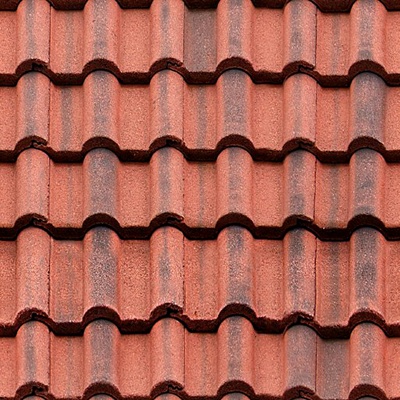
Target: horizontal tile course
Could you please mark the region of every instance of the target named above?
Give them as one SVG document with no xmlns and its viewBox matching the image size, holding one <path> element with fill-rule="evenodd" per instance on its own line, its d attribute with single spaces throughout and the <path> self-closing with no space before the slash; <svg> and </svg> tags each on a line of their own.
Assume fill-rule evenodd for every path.
<svg viewBox="0 0 400 400">
<path fill-rule="evenodd" d="M 397 293 L 399 242 L 384 239 L 400 239 L 398 164 L 389 164 L 399 156 L 397 124 L 398 88 L 386 84 L 400 85 L 399 35 L 400 14 L 384 8 L 399 8 L 390 1 L 358 0 L 348 13 L 322 13 L 351 7 L 352 1 L 333 2 L 296 0 L 285 5 L 272 1 L 220 0 L 217 9 L 194 9 L 200 2 L 123 0 L 58 1 L 24 0 L 14 12 L 0 12 L 0 85 L 17 85 L 0 88 L 0 111 L 4 116 L 0 170 L 0 237 L 14 240 L 0 243 L 0 399 L 23 398 L 32 394 L 52 399 L 108 398 L 272 399 L 304 397 L 322 399 L 357 399 L 363 396 L 389 399 L 400 398 L 397 372 L 400 330 Z M 351 239 L 337 242 L 322 242 L 313 233 L 324 239 Z M 346 161 L 346 164 L 325 164 L 319 161 Z M 77 12 L 56 9 L 85 7 Z M 217 82 L 212 86 L 187 84 Z M 252 81 L 281 85 L 255 85 Z M 65 87 L 54 84 L 83 84 Z"/>
<path fill-rule="evenodd" d="M 356 150 L 367 147 L 377 150 L 389 161 L 400 161 L 400 129 L 396 119 L 400 111 L 400 88 L 387 86 L 376 74 L 364 73 L 354 78 L 350 88 L 322 88 L 312 78 L 304 74 L 293 75 L 282 85 L 255 85 L 244 71 L 232 70 L 223 73 L 215 85 L 188 85 L 178 73 L 163 70 L 154 76 L 149 85 L 121 85 L 113 75 L 104 71 L 96 71 L 89 75 L 82 86 L 55 86 L 42 74 L 35 72 L 24 75 L 15 87 L 0 87 L 0 109 L 2 113 L 0 156 L 3 161 L 14 161 L 21 151 L 28 147 L 40 148 L 56 161 L 82 161 L 86 153 L 96 147 L 110 148 L 123 161 L 148 161 L 153 153 L 167 144 L 177 148 L 190 160 L 214 160 L 224 148 L 234 145 L 246 148 L 255 160 L 281 160 L 296 148 L 306 148 L 324 162 L 348 161 Z"/>
<path fill-rule="evenodd" d="M 113 152 L 105 149 L 95 149 L 89 152 L 82 163 L 55 163 L 44 153 L 33 148 L 22 152 L 15 163 L 0 163 L 0 172 L 4 178 L 0 183 L 0 238 L 14 238 L 20 230 L 31 224 L 39 225 L 58 238 L 80 239 L 93 225 L 104 224 L 110 226 L 124 238 L 148 238 L 154 230 L 163 225 L 177 226 L 189 239 L 214 239 L 220 230 L 233 223 L 247 227 L 258 238 L 281 238 L 289 228 L 300 226 L 306 227 L 322 239 L 348 240 L 353 230 L 366 225 L 381 229 L 388 240 L 400 238 L 399 164 L 386 162 L 378 152 L 368 149 L 362 149 L 353 154 L 348 164 L 322 164 L 309 152 L 302 150 L 293 151 L 281 162 L 255 162 L 246 150 L 233 146 L 222 151 L 215 162 L 201 162 L 187 161 L 177 149 L 167 147 L 156 151 L 148 163 L 122 163 Z"/>
<path fill-rule="evenodd" d="M 103 223 L 125 230 L 128 235 L 147 235 L 159 224 L 171 223 L 197 230 L 197 234 L 210 233 L 217 228 L 217 224 L 240 222 L 279 230 L 286 223 L 287 219 L 300 218 L 311 220 L 313 216 L 315 158 L 309 152 L 299 151 L 290 154 L 283 163 L 254 162 L 245 150 L 238 148 L 228 148 L 221 153 L 216 162 L 200 163 L 186 161 L 180 152 L 171 148 L 163 148 L 154 154 L 149 163 L 121 163 L 111 151 L 103 149 L 92 150 L 80 164 L 72 163 L 61 164 L 51 162 L 46 154 L 32 148 L 20 154 L 15 164 L 0 163 L 0 173 L 5 174 L 0 186 L 0 197 L 3 207 L 0 211 L 0 229 L 10 234 L 15 229 L 19 229 L 33 219 L 46 226 L 55 234 L 78 234 L 94 224 Z"/>
<path fill-rule="evenodd" d="M 302 326 L 293 326 L 280 336 L 256 333 L 249 321 L 240 317 L 232 317 L 223 322 L 216 333 L 203 334 L 188 332 L 179 322 L 172 319 L 165 319 L 158 322 L 149 334 L 121 335 L 115 325 L 105 320 L 94 321 L 87 327 L 83 336 L 54 336 L 39 322 L 30 322 L 23 325 L 15 338 L 0 338 L 0 377 L 2 398 L 10 399 L 28 394 L 32 387 L 40 388 L 43 395 L 58 399 L 76 399 L 102 393 L 121 398 L 153 398 L 168 390 L 182 398 L 214 398 L 237 390 L 252 398 L 295 398 L 304 393 L 320 399 L 353 399 L 363 396 L 386 396 L 390 399 L 399 397 L 397 368 L 400 342 L 398 338 L 387 338 L 378 326 L 371 324 L 361 324 L 355 327 L 349 339 L 326 340 L 319 338 L 312 329 Z M 334 381 L 342 383 L 333 388 Z"/>
<path fill-rule="evenodd" d="M 87 233 L 83 241 L 56 240 L 40 229 L 30 228 L 20 232 L 17 241 L 0 241 L 0 263 L 3 267 L 0 273 L 0 335 L 13 335 L 24 322 L 38 318 L 58 334 L 80 333 L 89 322 L 100 317 L 113 321 L 122 332 L 147 332 L 160 317 L 171 315 L 180 320 L 188 329 L 196 331 L 213 331 L 229 314 L 246 316 L 261 332 L 281 332 L 288 326 L 298 321 L 313 327 L 324 337 L 345 337 L 360 321 L 373 321 L 390 335 L 400 336 L 400 298 L 396 289 L 399 284 L 400 243 L 385 240 L 379 232 L 368 227 L 355 231 L 349 242 L 321 242 L 313 234 L 301 229 L 288 232 L 283 240 L 257 240 L 244 228 L 232 226 L 223 230 L 216 240 L 190 241 L 181 232 L 171 227 L 160 228 L 147 240 L 122 240 L 108 227 L 96 227 Z"/>
<path fill-rule="evenodd" d="M 82 10 L 56 10 L 45 0 L 24 0 L 15 12 L 0 11 L 0 50 L 3 56 L 0 62 L 0 84 L 15 84 L 22 74 L 31 70 L 41 70 L 57 83 L 81 83 L 90 72 L 97 69 L 105 69 L 114 73 L 121 81 L 135 83 L 148 82 L 155 73 L 164 69 L 177 70 L 189 82 L 213 83 L 223 71 L 233 68 L 243 69 L 257 82 L 281 82 L 291 74 L 302 71 L 314 76 L 320 83 L 331 86 L 348 85 L 358 73 L 368 70 L 378 73 L 390 84 L 400 85 L 400 43 L 396 35 L 400 15 L 399 11 L 388 11 L 379 0 L 358 0 L 348 13 L 323 13 L 309 0 L 292 0 L 280 9 L 256 7 L 248 0 L 221 0 L 216 9 L 190 9 L 180 0 L 155 0 L 149 8 L 122 9 L 115 0 L 89 0 Z M 340 28 L 340 36 L 335 30 Z"/>
</svg>

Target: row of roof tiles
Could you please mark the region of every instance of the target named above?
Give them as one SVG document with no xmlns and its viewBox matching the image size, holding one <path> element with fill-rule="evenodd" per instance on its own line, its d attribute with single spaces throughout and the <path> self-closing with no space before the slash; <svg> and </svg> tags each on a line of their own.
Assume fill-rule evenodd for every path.
<svg viewBox="0 0 400 400">
<path fill-rule="evenodd" d="M 154 398 L 168 391 L 189 399 L 241 398 L 237 390 L 254 399 L 309 397 L 324 399 L 355 399 L 368 394 L 384 399 L 400 397 L 398 370 L 400 340 L 386 335 L 400 336 L 400 320 L 398 287 L 399 242 L 388 242 L 380 232 L 367 228 L 351 231 L 368 224 L 381 228 L 387 237 L 400 238 L 400 172 L 398 164 L 387 164 L 399 157 L 397 116 L 399 90 L 384 83 L 400 84 L 400 42 L 396 38 L 400 12 L 387 12 L 390 1 L 358 0 L 349 14 L 323 14 L 311 1 L 295 0 L 284 6 L 277 1 L 221 0 L 216 9 L 192 10 L 181 0 L 156 0 L 150 5 L 141 0 L 89 0 L 81 11 L 58 11 L 45 0 L 23 0 L 15 12 L 0 12 L 0 83 L 17 87 L 0 87 L 0 110 L 5 119 L 0 128 L 3 161 L 0 165 L 0 237 L 16 240 L 0 242 L 0 398 L 22 398 L 33 393 L 52 399 L 87 399 L 101 392 L 119 398 Z M 323 242 L 305 229 L 287 230 L 302 224 L 322 237 L 350 238 L 349 242 Z M 86 1 L 53 1 L 62 8 L 82 7 Z M 344 161 L 348 164 L 321 164 L 312 153 L 295 149 L 305 145 L 323 161 Z M 189 86 L 186 82 L 217 82 L 215 86 Z M 334 86 L 351 84 L 350 88 L 325 89 L 317 83 Z M 256 82 L 284 82 L 281 86 L 252 84 Z M 119 6 L 150 6 L 146 9 L 123 9 Z M 151 83 L 146 86 L 119 84 L 117 77 L 124 83 Z M 281 6 L 281 9 L 257 8 L 253 5 Z M 253 238 L 258 237 L 283 237 L 282 241 Z M 68 83 L 84 84 L 70 87 L 55 86 Z M 45 229 L 24 228 L 33 223 Z M 366 145 L 379 151 L 360 149 Z"/>
<path fill-rule="evenodd" d="M 360 0 L 337 0 L 333 1 L 329 0 L 311 0 L 321 11 L 328 12 L 344 12 L 349 11 L 354 3 Z M 89 0 L 47 0 L 54 8 L 64 10 L 74 10 L 83 9 Z M 198 8 L 200 9 L 217 7 L 221 0 L 181 0 L 190 8 Z M 154 0 L 114 0 L 123 8 L 149 8 L 152 4 Z M 251 0 L 255 7 L 282 8 L 292 0 Z M 18 6 L 23 0 L 0 0 L 0 10 L 16 10 Z M 397 0 L 379 0 L 388 10 L 400 10 L 400 5 Z"/>
<path fill-rule="evenodd" d="M 121 9 L 115 0 L 89 0 L 82 11 L 57 11 L 45 0 L 23 0 L 15 12 L 0 11 L 0 84 L 14 84 L 24 72 L 34 69 L 43 70 L 56 83 L 81 83 L 87 74 L 96 69 L 102 68 L 112 71 L 124 82 L 147 82 L 155 72 L 167 68 L 178 70 L 189 82 L 214 82 L 222 71 L 235 67 L 245 69 L 256 82 L 280 82 L 289 75 L 302 69 L 326 85 L 346 85 L 358 73 L 369 69 L 378 73 L 390 83 L 400 84 L 400 43 L 396 30 L 400 22 L 400 11 L 388 12 L 379 0 L 358 0 L 349 13 L 323 13 L 309 0 L 292 0 L 282 9 L 257 8 L 248 0 L 221 0 L 216 9 L 189 10 L 181 0 L 155 0 L 149 9 Z"/>
<path fill-rule="evenodd" d="M 385 334 L 400 336 L 399 242 L 388 242 L 380 232 L 367 228 L 351 231 L 368 224 L 381 228 L 389 238 L 400 238 L 400 165 L 386 163 L 399 157 L 397 116 L 399 90 L 384 83 L 400 84 L 399 12 L 387 12 L 392 1 L 358 0 L 348 14 L 324 14 L 309 0 L 294 0 L 285 5 L 279 0 L 221 0 L 216 9 L 192 10 L 181 0 L 156 0 L 150 5 L 141 0 L 53 1 L 62 8 L 86 7 L 78 11 L 57 11 L 47 0 L 23 0 L 15 12 L 0 11 L 0 83 L 17 87 L 0 87 L 0 106 L 3 161 L 0 165 L 0 237 L 16 240 L 0 242 L 0 398 L 22 398 L 33 393 L 52 399 L 87 399 L 101 392 L 115 397 L 149 399 L 167 392 L 193 399 L 241 398 L 237 390 L 254 399 L 309 397 L 324 399 L 355 399 L 368 394 L 384 399 L 400 398 L 398 371 L 400 338 L 387 338 Z M 349 242 L 323 242 L 305 229 L 287 230 L 302 224 L 323 237 L 350 238 Z M 321 164 L 313 154 L 294 148 L 306 146 L 323 160 L 346 160 L 347 164 Z M 217 82 L 215 86 L 190 86 L 186 82 Z M 334 86 L 351 84 L 351 88 L 325 89 L 317 83 Z M 285 82 L 280 86 L 252 84 L 256 82 Z M 117 77 L 124 83 L 151 82 L 146 86 L 119 84 Z M 63 87 L 52 84 L 78 83 L 84 86 Z M 349 1 L 329 5 L 335 11 Z M 282 241 L 253 238 L 258 237 L 283 237 Z M 254 5 L 278 6 L 282 9 L 258 8 Z M 319 0 L 317 5 L 329 7 L 327 0 Z M 151 8 L 124 9 L 120 7 L 147 6 Z M 45 229 L 24 228 L 33 223 Z M 380 151 L 360 149 L 366 145 Z M 173 144 L 182 151 L 163 146 Z"/>
<path fill-rule="evenodd" d="M 244 394 L 239 392 L 232 392 L 221 396 L 221 400 L 250 400 L 250 398 Z M 51 399 L 52 396 L 40 393 L 40 388 L 34 388 L 34 392 L 38 391 L 40 395 L 34 395 L 30 394 L 22 398 L 29 400 L 36 400 Z M 93 395 L 85 396 L 84 399 L 91 400 L 114 400 L 119 398 L 105 394 L 95 394 Z M 182 398 L 178 395 L 169 393 L 164 393 L 154 397 L 152 397 L 156 400 L 179 400 Z M 373 399 L 368 397 L 364 397 L 359 400 L 371 400 Z M 299 399 L 293 399 L 296 400 L 301 400 Z"/>
<path fill-rule="evenodd" d="M 57 161 L 82 161 L 86 153 L 96 147 L 105 147 L 114 151 L 122 160 L 147 161 L 156 150 L 168 144 L 179 148 L 186 158 L 200 160 L 215 160 L 222 149 L 234 145 L 245 147 L 255 159 L 280 160 L 296 148 L 305 147 L 323 161 L 348 161 L 353 152 L 365 146 L 376 149 L 389 161 L 400 160 L 400 125 L 397 120 L 400 110 L 400 87 L 388 87 L 380 77 L 371 73 L 363 73 L 354 78 L 350 88 L 322 88 L 309 75 L 297 74 L 290 77 L 281 85 L 255 85 L 244 71 L 237 70 L 225 71 L 215 85 L 187 85 L 179 74 L 171 71 L 161 71 L 153 77 L 149 85 L 121 85 L 113 75 L 104 71 L 96 71 L 89 75 L 82 86 L 54 86 L 45 75 L 35 72 L 22 76 L 16 87 L 0 87 L 0 111 L 2 115 L 0 153 L 3 160 L 15 160 L 21 150 L 34 145 L 41 148 Z"/>
<path fill-rule="evenodd" d="M 149 334 L 121 335 L 115 325 L 105 320 L 97 320 L 88 325 L 83 336 L 56 336 L 49 332 L 47 327 L 39 322 L 29 322 L 23 325 L 15 338 L 0 338 L 0 378 L 2 398 L 7 399 L 23 397 L 35 391 L 52 398 L 67 399 L 89 398 L 93 394 L 102 393 L 124 398 L 141 399 L 153 398 L 168 391 L 184 398 L 203 399 L 220 398 L 226 393 L 240 391 L 255 399 L 274 399 L 303 397 L 325 399 L 356 399 L 364 395 L 393 399 L 400 396 L 399 370 L 400 338 L 387 338 L 380 328 L 372 324 L 360 324 L 353 331 L 349 339 L 326 340 L 321 338 L 310 328 L 303 326 L 293 326 L 281 335 L 261 334 L 255 332 L 249 321 L 240 317 L 231 317 L 223 322 L 216 333 L 190 333 L 177 321 L 168 318 L 157 322 Z"/>
<path fill-rule="evenodd" d="M 299 150 L 290 153 L 283 162 L 255 162 L 246 150 L 233 146 L 222 151 L 215 162 L 188 162 L 179 151 L 167 146 L 154 153 L 149 163 L 128 163 L 119 161 L 116 155 L 107 149 L 95 149 L 89 152 L 82 163 L 54 163 L 41 150 L 29 149 L 21 153 L 15 163 L 0 163 L 0 203 L 0 230 L 2 238 L 14 238 L 17 232 L 33 220 L 59 238 L 81 238 L 93 224 L 106 224 L 112 227 L 124 238 L 147 238 L 159 225 L 170 224 L 178 227 L 190 238 L 214 238 L 223 227 L 232 224 L 244 224 L 256 237 L 281 238 L 288 229 L 299 224 L 312 230 L 323 239 L 335 238 L 346 239 L 355 228 L 368 224 L 383 229 L 387 238 L 393 239 L 399 236 L 400 222 L 400 163 L 386 163 L 381 154 L 369 149 L 361 149 L 352 156 L 349 164 L 321 164 L 310 152 Z"/>
<path fill-rule="evenodd" d="M 30 228 L 21 232 L 16 241 L 0 241 L 0 335 L 14 335 L 21 325 L 32 319 L 40 319 L 58 334 L 81 334 L 85 326 L 93 320 L 101 317 L 113 321 L 122 332 L 148 332 L 158 319 L 170 315 L 179 320 L 191 331 L 214 331 L 227 316 L 242 315 L 249 319 L 257 330 L 264 332 L 282 332 L 289 326 L 298 321 L 313 327 L 323 337 L 347 337 L 355 325 L 363 321 L 373 321 L 389 334 L 400 336 L 400 295 L 397 289 L 400 281 L 400 241 L 388 242 L 375 230 L 367 228 L 356 231 L 349 242 L 321 242 L 310 233 L 302 229 L 290 231 L 283 240 L 257 240 L 244 228 L 232 226 L 222 231 L 216 240 L 190 241 L 181 232 L 171 227 L 160 228 L 147 240 L 122 240 L 107 227 L 95 227 L 80 241 L 51 239 L 42 229 Z"/>
<path fill-rule="evenodd" d="M 222 396 L 220 400 L 250 400 L 250 398 L 244 394 L 239 392 L 232 392 Z M 40 393 L 41 392 L 40 388 L 33 388 L 34 393 L 38 392 L 40 395 L 34 395 L 30 394 L 22 398 L 28 400 L 37 400 L 50 399 L 53 397 L 47 394 Z M 119 398 L 105 394 L 95 394 L 93 395 L 81 397 L 88 400 L 114 400 Z M 179 400 L 182 398 L 178 395 L 169 393 L 164 393 L 154 397 L 152 397 L 156 400 Z M 364 397 L 359 400 L 372 400 L 372 398 L 368 397 Z M 299 399 L 293 399 L 296 400 L 301 400 Z"/>
</svg>

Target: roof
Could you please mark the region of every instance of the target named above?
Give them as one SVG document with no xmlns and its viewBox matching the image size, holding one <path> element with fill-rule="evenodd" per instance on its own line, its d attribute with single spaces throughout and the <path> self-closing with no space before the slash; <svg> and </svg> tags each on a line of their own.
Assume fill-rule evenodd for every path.
<svg viewBox="0 0 400 400">
<path fill-rule="evenodd" d="M 0 399 L 64 400 L 68 399 L 247 400 L 319 399 L 400 398 L 399 369 L 400 351 L 400 103 L 400 3 L 396 0 L 203 0 L 0 0 Z"/>
</svg>

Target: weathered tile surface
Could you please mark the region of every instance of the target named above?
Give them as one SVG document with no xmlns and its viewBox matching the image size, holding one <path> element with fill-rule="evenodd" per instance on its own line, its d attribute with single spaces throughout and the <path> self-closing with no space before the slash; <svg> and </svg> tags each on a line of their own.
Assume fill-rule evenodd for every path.
<svg viewBox="0 0 400 400">
<path fill-rule="evenodd" d="M 308 398 L 324 400 L 400 399 L 399 371 L 400 351 L 400 53 L 400 2 L 391 0 L 0 0 L 0 399 L 45 399 L 270 400 Z"/>
</svg>

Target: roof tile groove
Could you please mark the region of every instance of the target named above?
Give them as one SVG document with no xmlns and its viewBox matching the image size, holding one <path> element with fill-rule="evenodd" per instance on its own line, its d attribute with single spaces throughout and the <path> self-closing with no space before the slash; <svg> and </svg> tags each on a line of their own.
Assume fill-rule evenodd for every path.
<svg viewBox="0 0 400 400">
<path fill-rule="evenodd" d="M 0 359 L 0 399 L 99 400 L 123 399 L 194 400 L 348 400 L 400 400 L 398 372 L 400 348 L 400 127 L 400 7 L 398 0 L 15 0 L 0 0 Z"/>
<path fill-rule="evenodd" d="M 297 398 L 302 392 L 320 399 L 354 399 L 367 395 L 392 399 L 398 397 L 400 388 L 394 371 L 398 361 L 400 342 L 398 338 L 386 338 L 380 328 L 372 324 L 359 324 L 352 333 L 350 339 L 323 340 L 312 329 L 302 326 L 294 326 L 281 335 L 256 334 L 248 321 L 240 317 L 233 317 L 224 321 L 217 332 L 208 334 L 190 333 L 177 321 L 170 319 L 163 319 L 154 326 L 150 334 L 121 335 L 112 323 L 102 320 L 94 321 L 87 327 L 83 336 L 54 336 L 39 322 L 30 322 L 23 325 L 15 338 L 0 338 L 0 379 L 3 397 L 9 399 L 29 394 L 32 386 L 41 388 L 45 397 L 76 399 L 102 393 L 118 398 L 153 398 L 168 390 L 182 398 L 215 398 L 238 390 L 253 399 Z M 17 357 L 31 361 L 44 369 L 33 368 L 20 362 L 9 363 Z M 341 382 L 339 389 L 332 392 L 333 381 Z"/>
<path fill-rule="evenodd" d="M 22 74 L 31 70 L 40 70 L 57 83 L 81 83 L 90 72 L 97 69 L 105 69 L 112 72 L 124 83 L 147 83 L 156 72 L 168 68 L 180 72 L 188 82 L 213 83 L 224 70 L 235 68 L 243 69 L 257 82 L 281 82 L 293 73 L 304 71 L 326 86 L 348 85 L 357 73 L 369 70 L 377 73 L 389 83 L 400 85 L 400 42 L 396 34 L 400 19 L 400 12 L 388 12 L 379 0 L 358 0 L 349 13 L 321 13 L 309 0 L 291 0 L 283 9 L 257 8 L 248 0 L 221 0 L 217 9 L 191 10 L 180 0 L 155 0 L 149 9 L 121 9 L 115 0 L 89 0 L 84 9 L 76 11 L 62 11 L 53 9 L 46 0 L 24 0 L 16 12 L 0 11 L 0 40 L 3 57 L 0 61 L 0 84 L 15 84 Z M 37 20 L 30 18 L 31 12 Z"/>
<path fill-rule="evenodd" d="M 147 332 L 159 318 L 170 315 L 179 320 L 190 330 L 212 332 L 229 315 L 242 315 L 249 319 L 258 331 L 276 333 L 299 321 L 314 328 L 324 337 L 340 337 L 349 335 L 354 326 L 363 321 L 373 321 L 390 335 L 400 336 L 400 297 L 396 291 L 400 277 L 397 266 L 400 261 L 400 243 L 386 241 L 378 231 L 365 227 L 353 233 L 350 242 L 324 242 L 317 240 L 313 234 L 301 229 L 288 232 L 283 240 L 257 240 L 245 229 L 234 225 L 224 229 L 215 240 L 190 241 L 181 232 L 171 227 L 160 228 L 147 240 L 122 240 L 108 227 L 96 227 L 89 231 L 83 241 L 55 240 L 39 228 L 29 228 L 21 232 L 16 241 L 0 241 L 0 263 L 3 267 L 0 276 L 0 335 L 14 335 L 20 326 L 30 319 L 40 319 L 58 334 L 78 334 L 93 320 L 100 317 L 113 321 L 122 332 Z"/>
<path fill-rule="evenodd" d="M 0 154 L 3 161 L 14 161 L 23 149 L 33 146 L 40 148 L 56 161 L 82 161 L 86 153 L 97 147 L 109 148 L 123 161 L 148 161 L 154 152 L 167 145 L 175 146 L 190 160 L 215 160 L 220 152 L 228 146 L 239 146 L 247 149 L 255 160 L 283 160 L 292 150 L 304 148 L 316 155 L 323 162 L 348 162 L 353 153 L 365 146 L 379 151 L 388 161 L 398 161 L 400 157 L 400 129 L 396 118 L 400 110 L 400 88 L 387 86 L 381 78 L 371 73 L 363 73 L 354 78 L 350 88 L 322 88 L 315 80 L 304 74 L 297 74 L 288 78 L 283 85 L 255 85 L 244 71 L 230 70 L 222 74 L 215 85 L 189 85 L 174 71 L 161 71 L 153 77 L 149 85 L 121 85 L 113 75 L 104 71 L 96 71 L 89 75 L 82 86 L 55 86 L 42 74 L 35 72 L 24 75 L 15 87 L 0 87 L 0 109 L 2 114 Z"/>
</svg>

